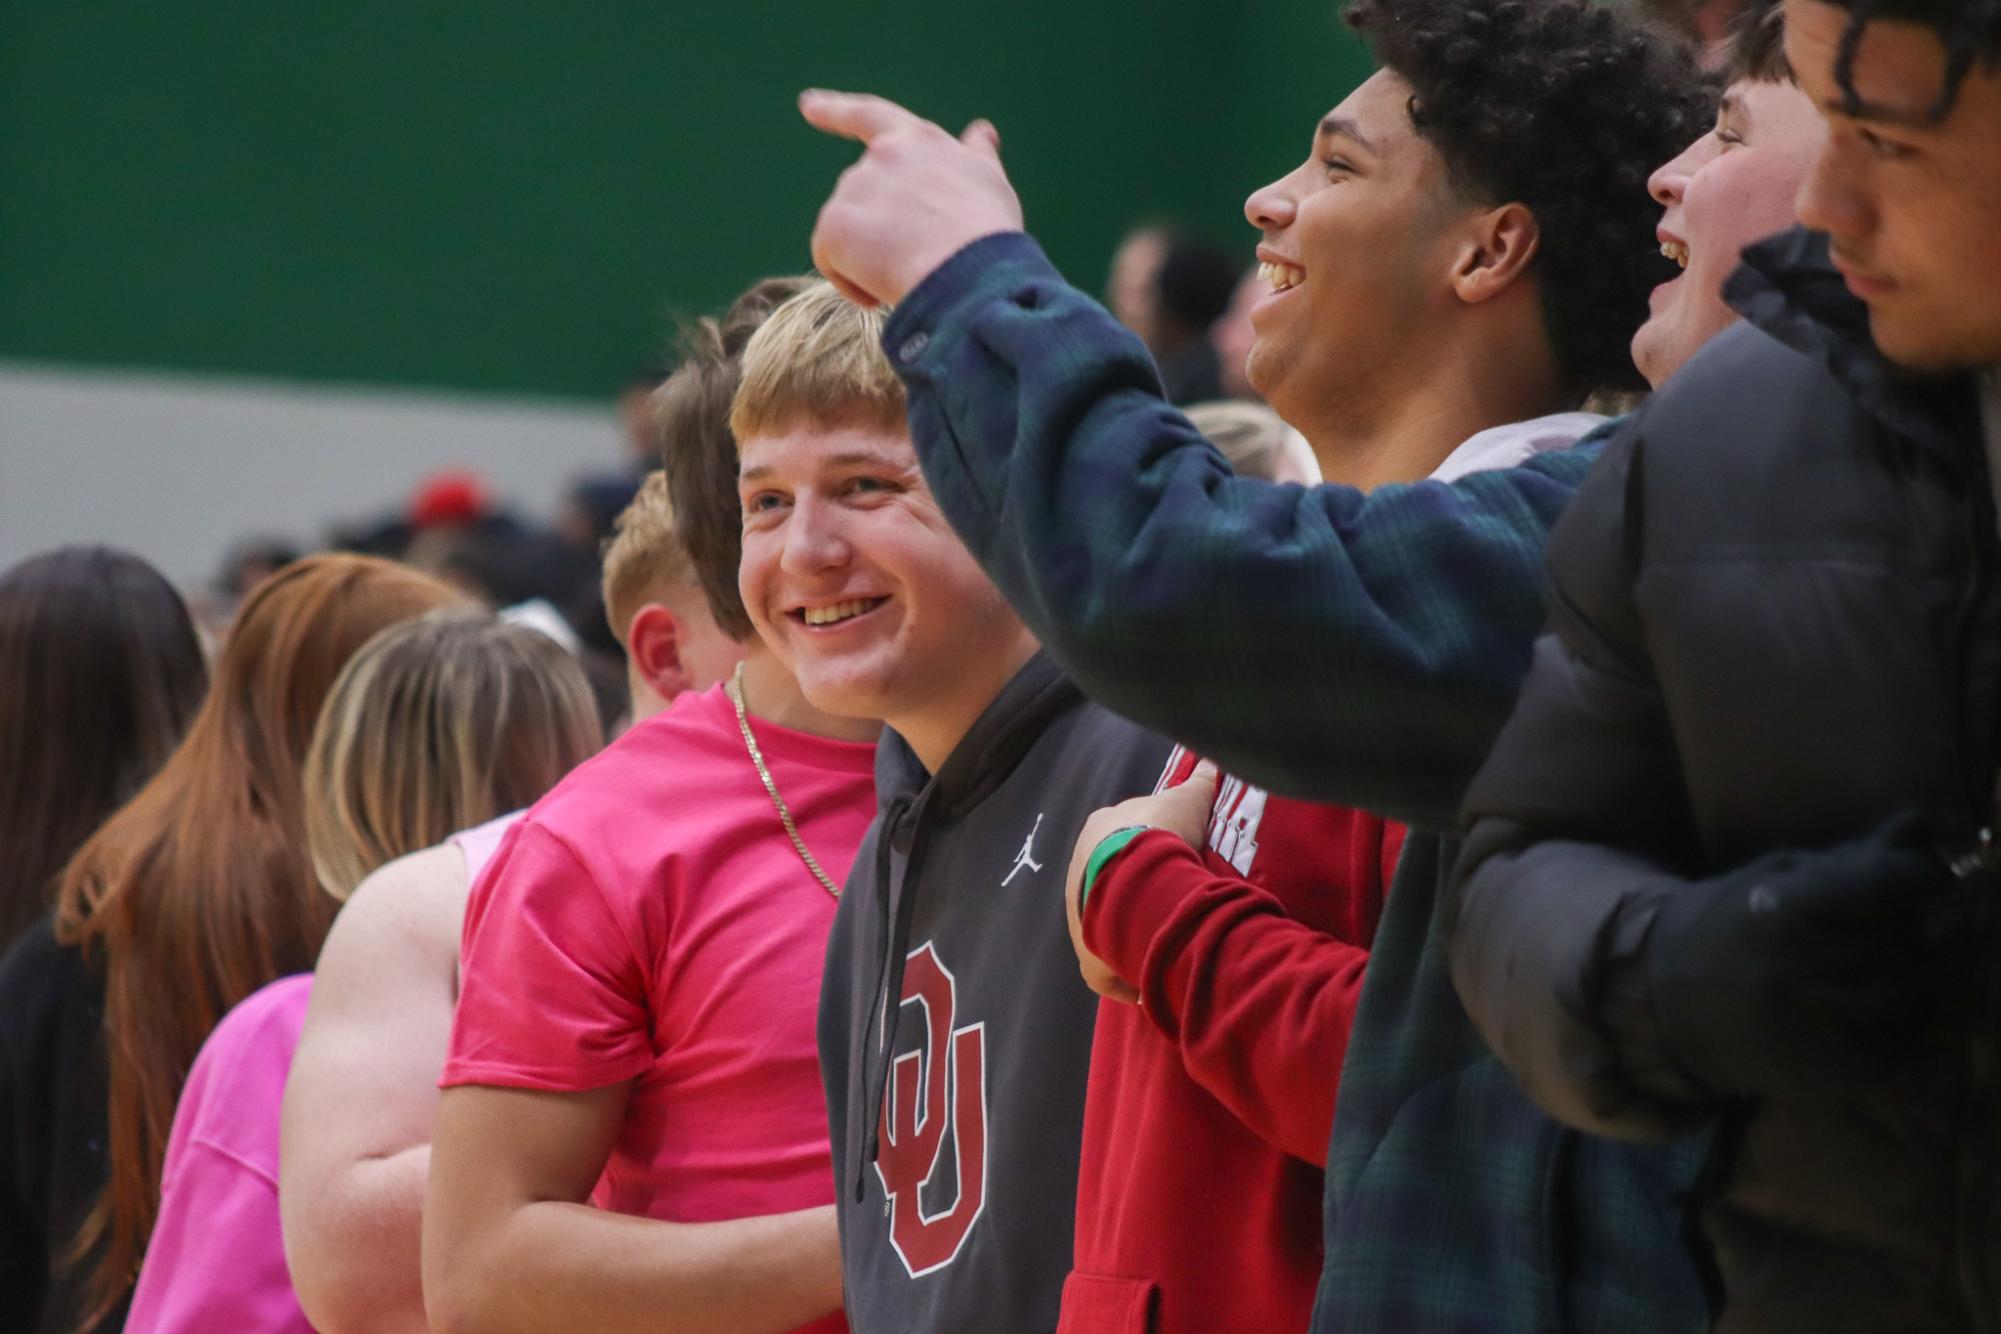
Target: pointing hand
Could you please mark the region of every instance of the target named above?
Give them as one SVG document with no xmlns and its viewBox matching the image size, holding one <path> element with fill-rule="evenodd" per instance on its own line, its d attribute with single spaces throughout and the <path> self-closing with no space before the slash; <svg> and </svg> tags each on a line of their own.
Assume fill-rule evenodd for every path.
<svg viewBox="0 0 2001 1334">
<path fill-rule="evenodd" d="M 800 109 L 808 123 L 825 132 L 859 141 L 865 148 L 860 160 L 844 171 L 818 217 L 812 239 L 813 263 L 835 286 L 861 305 L 895 304 L 962 247 L 984 236 L 1023 228 L 1021 207 L 999 159 L 999 133 L 986 120 L 975 120 L 959 138 L 891 101 L 868 95 L 809 90 L 800 96 Z"/>
</svg>

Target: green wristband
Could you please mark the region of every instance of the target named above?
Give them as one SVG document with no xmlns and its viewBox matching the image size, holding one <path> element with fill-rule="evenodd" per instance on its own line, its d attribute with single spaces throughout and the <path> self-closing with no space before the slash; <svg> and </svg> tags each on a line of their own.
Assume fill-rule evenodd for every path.
<svg viewBox="0 0 2001 1334">
<path fill-rule="evenodd" d="M 1150 826 L 1134 825 L 1121 828 L 1106 835 L 1094 848 L 1086 863 L 1079 899 L 1079 916 L 1081 917 L 1095 883 L 1105 866 L 1137 836 L 1150 830 Z"/>
</svg>

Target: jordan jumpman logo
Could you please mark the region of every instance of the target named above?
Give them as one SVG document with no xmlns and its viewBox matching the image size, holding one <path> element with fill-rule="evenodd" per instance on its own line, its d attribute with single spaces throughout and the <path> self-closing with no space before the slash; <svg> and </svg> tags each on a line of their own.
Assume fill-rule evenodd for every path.
<svg viewBox="0 0 2001 1334">
<path fill-rule="evenodd" d="M 1043 869 L 1042 865 L 1033 858 L 1033 840 L 1044 818 L 1042 813 L 1038 813 L 1036 821 L 1018 854 L 1012 869 L 1001 883 L 1005 887 L 1024 868 L 1039 872 Z"/>
</svg>

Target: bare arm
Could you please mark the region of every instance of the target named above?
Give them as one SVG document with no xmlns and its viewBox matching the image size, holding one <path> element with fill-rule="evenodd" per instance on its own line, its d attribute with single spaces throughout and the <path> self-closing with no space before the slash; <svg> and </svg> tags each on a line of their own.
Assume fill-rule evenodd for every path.
<svg viewBox="0 0 2001 1334">
<path fill-rule="evenodd" d="M 366 880 L 340 915 L 320 958 L 308 1018 L 287 1084 L 282 1131 L 280 1200 L 288 1265 L 303 1310 L 323 1334 L 362 1330 L 383 1334 L 426 1330 L 418 1252 L 431 1136 L 455 999 L 458 943 L 467 890 L 464 858 L 456 847 L 433 848 L 393 862 Z"/>
<path fill-rule="evenodd" d="M 426 1297 L 433 1329 L 452 1332 L 566 1329 L 657 1334 L 754 1334 L 787 1330 L 832 1312 L 841 1304 L 839 1249 L 833 1205 L 787 1214 L 701 1224 L 674 1223 L 602 1212 L 583 1203 L 602 1169 L 626 1107 L 628 1084 L 581 1093 L 561 1093 L 472 1085 L 447 1089 L 440 1100 L 424 1223 L 423 1258 Z"/>
</svg>

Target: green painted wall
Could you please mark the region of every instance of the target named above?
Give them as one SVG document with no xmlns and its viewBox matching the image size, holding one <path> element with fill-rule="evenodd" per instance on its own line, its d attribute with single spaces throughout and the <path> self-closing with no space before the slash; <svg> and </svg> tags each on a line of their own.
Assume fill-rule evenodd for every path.
<svg viewBox="0 0 2001 1334">
<path fill-rule="evenodd" d="M 1198 0 L 910 0 L 513 3 L 157 4 L 0 0 L 0 358 L 599 397 L 658 347 L 675 311 L 712 307 L 760 273 L 804 267 L 813 212 L 852 150 L 812 134 L 795 118 L 792 95 L 805 84 L 878 89 L 954 126 L 979 113 L 998 122 L 1032 228 L 1076 281 L 1097 289 L 1116 235 L 1135 216 L 1173 212 L 1250 245 L 1237 208 L 1248 189 L 1298 161 L 1315 120 L 1366 68 L 1328 3 L 1276 0 L 1232 8 Z"/>
</svg>

